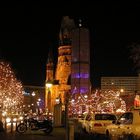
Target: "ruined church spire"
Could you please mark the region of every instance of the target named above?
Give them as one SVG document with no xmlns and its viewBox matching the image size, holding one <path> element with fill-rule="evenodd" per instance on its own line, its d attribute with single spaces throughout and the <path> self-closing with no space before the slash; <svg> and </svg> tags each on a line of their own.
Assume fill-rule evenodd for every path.
<svg viewBox="0 0 140 140">
<path fill-rule="evenodd" d="M 69 18 L 69 16 L 64 16 L 62 19 L 60 30 L 59 35 L 60 46 L 61 44 L 62 46 L 65 45 L 71 45 L 71 32 L 75 27 L 75 25 L 74 20 Z"/>
</svg>

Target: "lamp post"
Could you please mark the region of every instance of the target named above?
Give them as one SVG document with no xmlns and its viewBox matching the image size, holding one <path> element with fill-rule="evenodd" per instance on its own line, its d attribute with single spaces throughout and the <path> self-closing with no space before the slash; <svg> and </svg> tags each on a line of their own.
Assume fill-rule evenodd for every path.
<svg viewBox="0 0 140 140">
<path fill-rule="evenodd" d="M 68 108 L 70 95 L 70 90 L 66 90 L 68 91 L 65 91 L 65 121 L 66 135 L 66 140 L 71 140 L 69 139 L 70 135 L 69 122 Z"/>
<path fill-rule="evenodd" d="M 48 113 L 50 113 L 51 107 L 51 92 L 50 88 L 52 87 L 52 81 L 48 80 L 46 81 L 47 93 L 47 103 Z"/>
<path fill-rule="evenodd" d="M 36 93 L 33 91 L 31 94 L 31 106 L 32 112 L 35 112 L 36 111 L 35 100 Z"/>
</svg>

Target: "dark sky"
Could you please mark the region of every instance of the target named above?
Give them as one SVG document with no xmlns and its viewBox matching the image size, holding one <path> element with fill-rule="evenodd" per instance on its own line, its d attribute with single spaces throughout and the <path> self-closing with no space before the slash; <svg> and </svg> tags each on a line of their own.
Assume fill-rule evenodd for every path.
<svg viewBox="0 0 140 140">
<path fill-rule="evenodd" d="M 19 80 L 25 85 L 35 85 L 44 86 L 46 73 L 45 72 L 47 58 L 48 52 L 49 47 L 53 47 L 54 53 L 57 54 L 58 40 L 58 36 L 62 15 L 68 15 L 66 12 L 58 16 L 55 12 L 51 13 L 51 9 L 42 5 L 35 4 L 29 5 L 19 4 L 21 5 L 17 5 L 6 7 L 1 8 L 0 11 L 2 14 L 0 18 L 1 22 L 0 31 L 0 54 L 1 58 L 6 60 L 10 62 Z M 89 28 L 90 32 L 91 48 L 91 80 L 92 84 L 96 87 L 100 86 L 100 80 L 101 76 L 136 76 L 136 70 L 134 69 L 134 65 L 130 57 L 128 46 L 133 42 L 138 42 L 140 39 L 140 5 L 128 5 L 130 6 L 116 4 L 108 5 L 100 4 L 94 5 L 89 7 L 87 12 L 84 13 L 84 10 L 81 8 L 83 16 L 69 16 L 73 18 L 74 17 L 76 24 L 79 18 L 83 20 L 83 25 Z M 56 54 L 53 58 L 57 59 Z"/>
</svg>

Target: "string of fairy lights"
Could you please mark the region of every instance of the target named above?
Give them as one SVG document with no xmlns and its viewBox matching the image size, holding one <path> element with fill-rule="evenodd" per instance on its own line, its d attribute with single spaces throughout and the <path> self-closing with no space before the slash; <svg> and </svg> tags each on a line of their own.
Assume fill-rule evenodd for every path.
<svg viewBox="0 0 140 140">
<path fill-rule="evenodd" d="M 72 115 L 84 114 L 84 113 L 93 112 L 108 113 L 106 112 L 114 113 L 118 113 L 125 112 L 126 110 L 126 104 L 124 100 L 120 97 L 120 92 L 118 91 L 116 92 L 112 90 L 106 91 L 101 93 L 97 90 L 96 89 L 95 93 L 89 94 L 78 94 L 78 96 L 72 97 L 71 96 L 69 107 L 69 114 Z"/>
<path fill-rule="evenodd" d="M 74 115 L 78 114 L 82 114 L 86 112 L 98 112 L 102 113 L 107 112 L 115 113 L 124 112 L 126 111 L 126 104 L 124 100 L 120 97 L 120 92 L 118 91 L 109 90 L 104 92 L 102 92 L 98 90 L 96 90 L 96 91 L 89 94 L 76 94 L 71 93 L 69 100 L 69 104 L 68 111 L 69 109 L 69 114 Z M 16 111 L 20 108 L 23 103 L 23 97 L 24 99 L 23 91 L 23 87 L 20 81 L 18 81 L 9 63 L 8 63 L 4 61 L 0 61 L 0 108 L 3 110 L 11 112 L 12 111 Z"/>
<path fill-rule="evenodd" d="M 18 110 L 23 101 L 23 96 L 22 92 L 23 88 L 21 82 L 17 80 L 17 79 L 9 63 L 4 61 L 0 61 L 0 107 L 1 109 L 6 111 L 9 112 L 13 112 Z"/>
</svg>

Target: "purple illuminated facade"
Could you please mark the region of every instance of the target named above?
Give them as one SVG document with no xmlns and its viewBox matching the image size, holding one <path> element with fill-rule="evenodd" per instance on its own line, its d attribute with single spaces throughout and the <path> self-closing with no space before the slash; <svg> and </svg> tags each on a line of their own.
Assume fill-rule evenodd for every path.
<svg viewBox="0 0 140 140">
<path fill-rule="evenodd" d="M 71 71 L 71 87 L 72 93 L 76 93 L 85 94 L 90 92 L 90 51 L 89 30 L 83 27 L 79 27 L 79 28 L 74 29 L 72 33 L 72 54 Z"/>
</svg>

